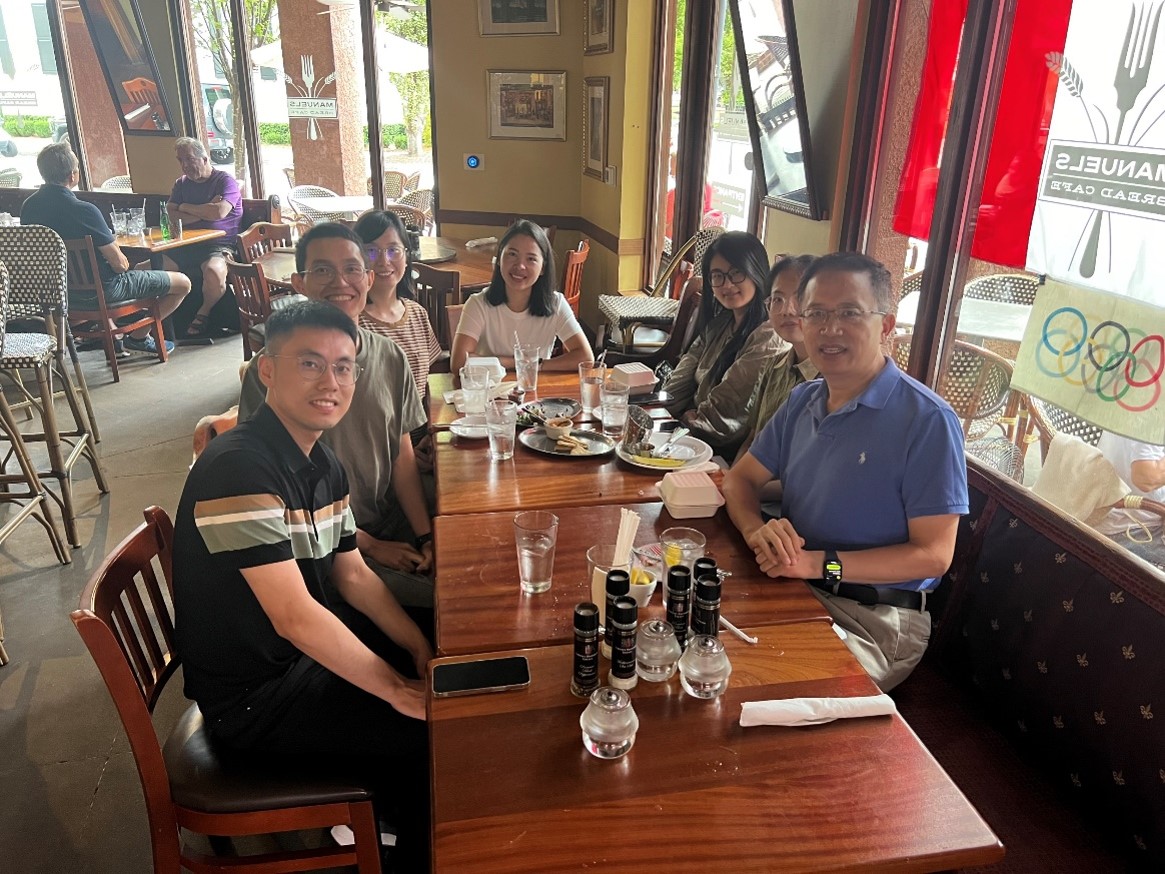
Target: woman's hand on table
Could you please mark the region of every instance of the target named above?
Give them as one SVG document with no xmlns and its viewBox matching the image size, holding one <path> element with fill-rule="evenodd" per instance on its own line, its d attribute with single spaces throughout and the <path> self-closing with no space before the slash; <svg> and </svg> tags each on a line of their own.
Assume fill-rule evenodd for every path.
<svg viewBox="0 0 1165 874">
<path fill-rule="evenodd" d="M 760 570 L 770 577 L 783 576 L 794 576 L 793 567 L 797 565 L 802 558 L 804 539 L 798 535 L 790 522 L 785 519 L 775 519 L 767 522 L 750 532 L 745 538 L 746 542 L 754 551 Z"/>
</svg>

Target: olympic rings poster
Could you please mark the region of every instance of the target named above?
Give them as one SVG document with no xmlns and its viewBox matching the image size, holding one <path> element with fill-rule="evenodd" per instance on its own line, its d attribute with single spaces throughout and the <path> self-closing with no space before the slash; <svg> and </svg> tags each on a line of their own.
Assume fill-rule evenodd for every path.
<svg viewBox="0 0 1165 874">
<path fill-rule="evenodd" d="M 1121 296 L 1078 288 L 1051 280 L 1038 292 L 1014 369 L 1011 387 L 1040 397 L 1114 433 L 1145 442 L 1165 446 L 1165 404 L 1162 400 L 1165 372 L 1165 318 L 1160 308 Z"/>
<path fill-rule="evenodd" d="M 1050 51 L 1043 60 L 1058 83 L 1027 254 L 1026 269 L 1079 285 L 1104 290 L 1165 306 L 1165 27 L 1160 27 L 1165 3 L 1159 0 L 1074 0 L 1063 54 Z"/>
</svg>

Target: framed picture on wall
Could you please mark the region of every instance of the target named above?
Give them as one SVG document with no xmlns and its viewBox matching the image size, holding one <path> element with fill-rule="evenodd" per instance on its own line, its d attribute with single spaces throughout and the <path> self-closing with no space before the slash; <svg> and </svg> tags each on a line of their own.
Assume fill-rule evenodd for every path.
<svg viewBox="0 0 1165 874">
<path fill-rule="evenodd" d="M 609 77 L 587 77 L 585 81 L 584 168 L 584 174 L 600 180 L 605 179 L 605 171 L 608 161 L 609 101 L 610 81 Z"/>
<path fill-rule="evenodd" d="M 538 35 L 559 34 L 558 15 L 558 0 L 478 0 L 480 32 L 483 36 Z"/>
<path fill-rule="evenodd" d="M 613 28 L 614 6 L 615 0 L 586 0 L 586 14 L 585 47 L 584 54 L 589 55 L 613 52 Z"/>
<path fill-rule="evenodd" d="M 489 117 L 489 137 L 494 139 L 566 140 L 566 71 L 487 71 L 487 82 Z"/>
</svg>

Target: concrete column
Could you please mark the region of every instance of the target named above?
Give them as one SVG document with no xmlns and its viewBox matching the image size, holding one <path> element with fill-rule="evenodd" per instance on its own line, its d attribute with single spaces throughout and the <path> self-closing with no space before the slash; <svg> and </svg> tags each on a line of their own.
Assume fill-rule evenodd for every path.
<svg viewBox="0 0 1165 874">
<path fill-rule="evenodd" d="M 301 89 L 308 90 L 308 97 L 333 98 L 337 101 L 338 118 L 316 119 L 315 124 L 317 140 L 311 138 L 311 123 L 306 118 L 291 118 L 290 125 L 296 183 L 322 186 L 342 194 L 365 194 L 367 186 L 363 132 L 367 112 L 360 79 L 364 74 L 362 58 L 359 11 L 355 5 L 325 7 L 300 0 L 278 0 L 284 69 L 295 83 L 285 85 L 288 98 L 303 97 Z M 314 81 L 309 89 L 303 81 L 303 56 L 312 58 Z M 334 73 L 334 80 L 325 85 L 323 81 Z M 325 9 L 330 9 L 330 14 L 317 14 Z"/>
<path fill-rule="evenodd" d="M 89 33 L 79 6 L 64 6 L 63 11 L 64 31 L 75 90 L 75 105 L 80 132 L 71 129 L 70 138 L 74 144 L 81 135 L 92 186 L 97 187 L 110 177 L 129 174 L 123 131 L 119 119 L 119 109 L 114 104 Z M 64 79 L 64 69 L 59 72 Z"/>
</svg>

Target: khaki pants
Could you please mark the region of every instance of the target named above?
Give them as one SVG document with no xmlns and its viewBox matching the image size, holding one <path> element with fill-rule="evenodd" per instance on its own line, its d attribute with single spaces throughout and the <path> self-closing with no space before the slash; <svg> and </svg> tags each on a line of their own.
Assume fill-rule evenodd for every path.
<svg viewBox="0 0 1165 874">
<path fill-rule="evenodd" d="M 905 609 L 883 604 L 865 606 L 851 599 L 839 596 L 811 587 L 812 591 L 831 615 L 836 625 L 847 633 L 846 645 L 871 678 L 883 692 L 888 691 L 905 680 L 924 655 L 931 632 L 931 616 L 929 612 Z"/>
</svg>

